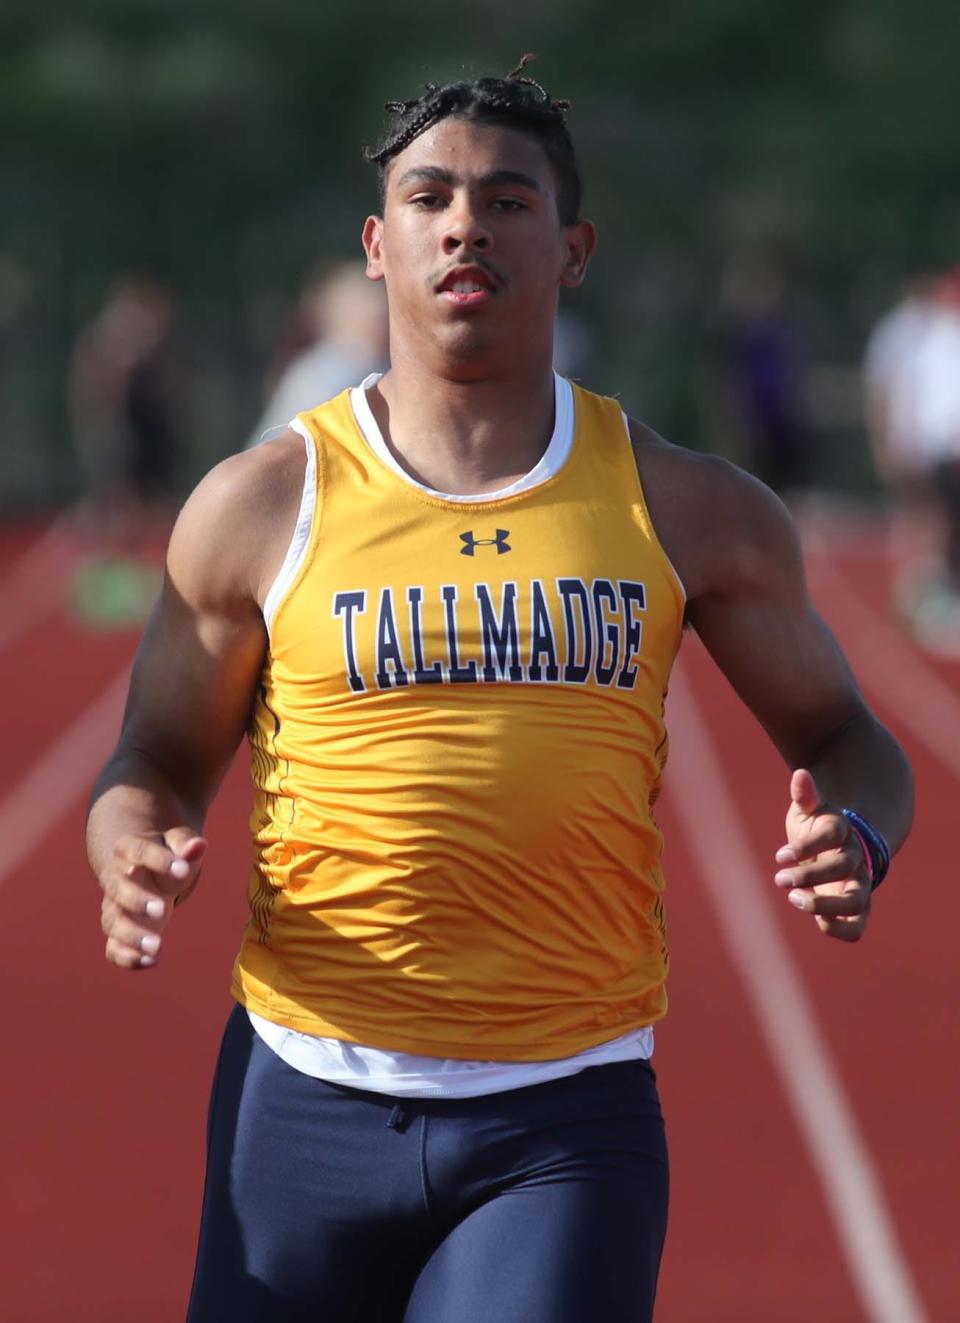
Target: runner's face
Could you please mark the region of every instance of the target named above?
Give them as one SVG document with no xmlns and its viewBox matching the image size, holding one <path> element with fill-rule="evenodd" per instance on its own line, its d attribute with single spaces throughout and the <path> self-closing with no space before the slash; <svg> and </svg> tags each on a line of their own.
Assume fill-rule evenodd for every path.
<svg viewBox="0 0 960 1323">
<path fill-rule="evenodd" d="M 588 222 L 563 227 L 558 216 L 554 171 L 538 142 L 514 130 L 449 117 L 426 131 L 394 159 L 389 168 L 383 218 L 369 217 L 363 232 L 370 277 L 386 280 L 390 305 L 392 354 L 408 348 L 418 353 L 431 344 L 447 357 L 469 359 L 478 366 L 492 355 L 512 363 L 549 353 L 560 285 L 579 285 L 594 244 L 593 229 Z"/>
</svg>

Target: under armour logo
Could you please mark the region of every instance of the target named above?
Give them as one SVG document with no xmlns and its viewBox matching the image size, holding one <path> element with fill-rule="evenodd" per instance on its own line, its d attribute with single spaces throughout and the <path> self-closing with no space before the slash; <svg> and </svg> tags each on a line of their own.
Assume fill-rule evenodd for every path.
<svg viewBox="0 0 960 1323">
<path fill-rule="evenodd" d="M 510 531 L 497 528 L 495 537 L 476 539 L 472 531 L 464 532 L 459 535 L 464 545 L 461 549 L 461 554 L 470 556 L 474 555 L 476 546 L 491 545 L 496 547 L 498 555 L 508 552 L 512 549 L 507 541 Z"/>
</svg>

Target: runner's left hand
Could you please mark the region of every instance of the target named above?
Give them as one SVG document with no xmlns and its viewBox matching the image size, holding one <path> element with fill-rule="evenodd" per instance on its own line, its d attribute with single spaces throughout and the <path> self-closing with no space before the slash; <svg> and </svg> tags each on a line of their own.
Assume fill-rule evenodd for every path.
<svg viewBox="0 0 960 1323">
<path fill-rule="evenodd" d="M 791 803 L 785 819 L 787 843 L 777 851 L 776 861 L 780 868 L 774 878 L 776 885 L 787 891 L 787 900 L 803 913 L 814 915 L 819 929 L 828 936 L 854 943 L 864 935 L 870 908 L 871 888 L 861 845 L 846 819 L 822 801 L 810 771 L 800 769 L 793 772 L 790 787 Z"/>
</svg>

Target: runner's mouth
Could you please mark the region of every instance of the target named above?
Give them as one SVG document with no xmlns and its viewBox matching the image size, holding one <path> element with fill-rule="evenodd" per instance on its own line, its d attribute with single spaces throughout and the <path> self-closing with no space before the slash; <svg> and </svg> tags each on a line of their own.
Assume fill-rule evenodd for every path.
<svg viewBox="0 0 960 1323">
<path fill-rule="evenodd" d="M 453 269 L 441 282 L 438 288 L 438 294 L 448 302 L 460 307 L 476 306 L 491 300 L 497 294 L 497 284 L 492 275 L 482 268 L 476 266 Z"/>
</svg>

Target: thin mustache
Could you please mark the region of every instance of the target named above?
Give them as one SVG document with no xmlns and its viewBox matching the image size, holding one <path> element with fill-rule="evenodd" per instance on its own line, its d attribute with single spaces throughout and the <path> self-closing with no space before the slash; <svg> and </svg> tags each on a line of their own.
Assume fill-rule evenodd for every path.
<svg viewBox="0 0 960 1323">
<path fill-rule="evenodd" d="M 435 285 L 439 286 L 454 272 L 462 268 L 476 267 L 484 271 L 501 287 L 506 287 L 508 281 L 495 267 L 483 258 L 477 257 L 467 261 L 459 261 L 453 264 L 436 279 Z"/>
</svg>

